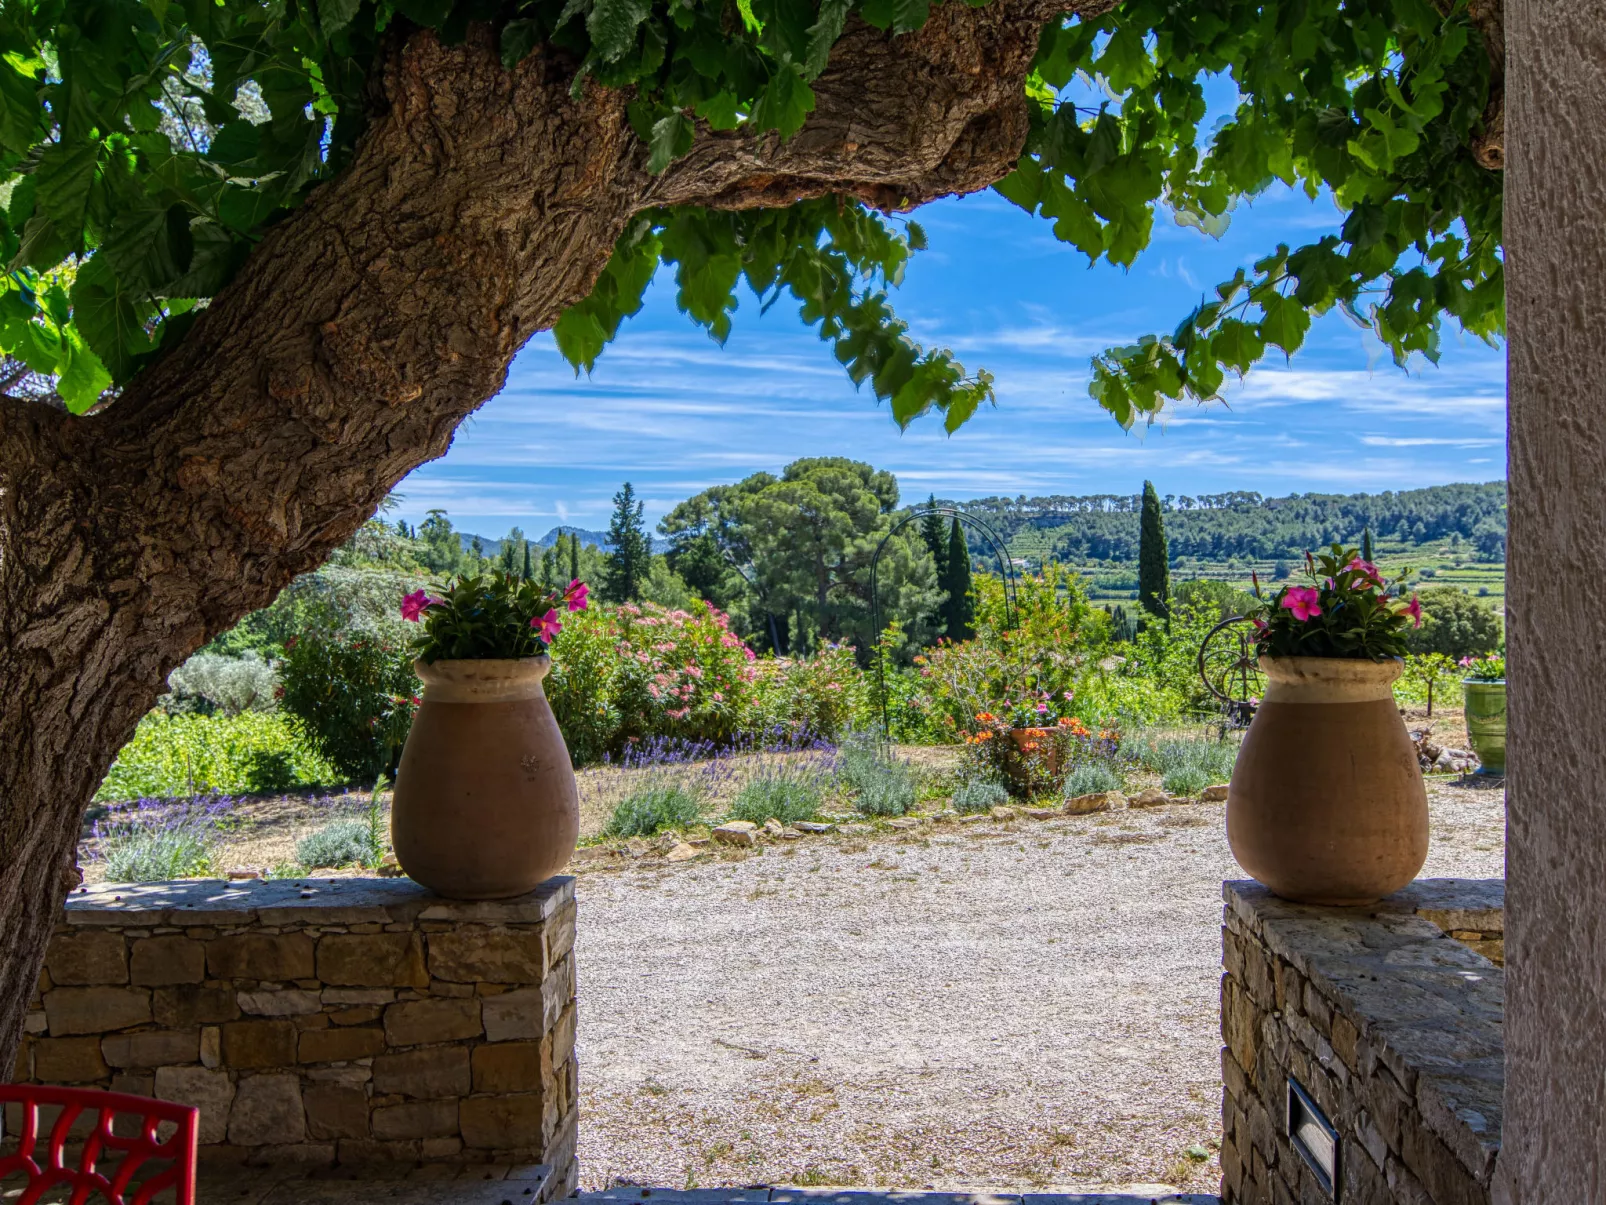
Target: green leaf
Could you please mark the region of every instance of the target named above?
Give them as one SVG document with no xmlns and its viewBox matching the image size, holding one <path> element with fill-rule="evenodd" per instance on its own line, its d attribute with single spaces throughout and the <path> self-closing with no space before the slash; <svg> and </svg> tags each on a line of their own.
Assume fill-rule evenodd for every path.
<svg viewBox="0 0 1606 1205">
<path fill-rule="evenodd" d="M 749 117 L 754 129 L 759 132 L 769 129 L 779 130 L 783 138 L 788 138 L 803 126 L 808 114 L 815 108 L 815 99 L 812 89 L 802 78 L 794 64 L 786 63 L 780 65 L 754 105 Z"/>
<path fill-rule="evenodd" d="M 1238 372 L 1242 376 L 1264 354 L 1264 343 L 1261 336 L 1253 325 L 1237 319 L 1226 319 L 1220 323 L 1211 340 L 1211 347 L 1219 363 Z"/>
<path fill-rule="evenodd" d="M 892 28 L 894 33 L 905 33 L 920 29 L 928 19 L 932 0 L 892 0 Z"/>
<path fill-rule="evenodd" d="M 82 246 L 86 214 L 102 151 L 99 142 L 85 142 L 70 144 L 55 143 L 46 147 L 39 157 L 39 165 L 34 174 L 37 212 L 50 220 L 60 238 L 75 249 Z"/>
<path fill-rule="evenodd" d="M 730 130 L 738 128 L 741 123 L 741 118 L 737 98 L 733 92 L 726 90 L 699 102 L 695 107 L 696 114 L 704 119 L 713 130 Z"/>
<path fill-rule="evenodd" d="M 319 0 L 318 7 L 320 25 L 325 37 L 332 37 L 348 27 L 354 18 L 360 6 L 361 0 Z"/>
<path fill-rule="evenodd" d="M 39 96 L 41 81 L 38 77 L 38 68 L 28 73 L 18 69 L 8 56 L 0 60 L 0 148 L 19 156 L 25 154 L 38 138 L 43 127 L 43 114 Z"/>
<path fill-rule="evenodd" d="M 805 65 L 806 78 L 812 80 L 826 68 L 831 48 L 840 36 L 852 7 L 852 0 L 821 0 L 816 21 L 808 30 L 808 43 Z"/>
<path fill-rule="evenodd" d="M 653 123 L 648 169 L 651 174 L 661 174 L 673 160 L 687 153 L 693 144 L 695 128 L 691 119 L 682 112 L 677 111 Z"/>
<path fill-rule="evenodd" d="M 906 235 L 910 251 L 918 251 L 925 250 L 927 246 L 927 237 L 923 227 L 917 222 L 911 219 L 906 224 Z"/>
<path fill-rule="evenodd" d="M 500 39 L 500 56 L 504 68 L 511 70 L 539 45 L 543 36 L 541 22 L 531 19 L 519 19 L 508 22 L 503 28 Z"/>
<path fill-rule="evenodd" d="M 1264 315 L 1259 325 L 1260 334 L 1265 343 L 1277 346 L 1290 357 L 1302 344 L 1311 322 L 1309 313 L 1306 308 L 1295 301 L 1274 293 L 1260 302 Z"/>
<path fill-rule="evenodd" d="M 596 0 L 586 20 L 595 53 L 602 61 L 607 62 L 619 59 L 635 46 L 638 27 L 651 15 L 651 0 Z"/>
<path fill-rule="evenodd" d="M 56 390 L 72 414 L 83 414 L 92 407 L 112 384 L 111 375 L 95 352 L 85 345 L 75 332 L 70 332 L 64 346 L 64 356 Z"/>
<path fill-rule="evenodd" d="M 116 383 L 124 382 L 132 375 L 139 357 L 152 349 L 143 321 L 143 294 L 120 283 L 112 273 L 109 264 L 96 255 L 89 259 L 79 271 L 71 293 L 75 323 L 89 348 L 97 354 Z"/>
</svg>

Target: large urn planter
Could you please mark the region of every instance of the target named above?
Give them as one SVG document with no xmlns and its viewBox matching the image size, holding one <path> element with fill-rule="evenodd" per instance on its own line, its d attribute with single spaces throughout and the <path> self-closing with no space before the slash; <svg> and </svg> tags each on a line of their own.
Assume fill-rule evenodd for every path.
<svg viewBox="0 0 1606 1205">
<path fill-rule="evenodd" d="M 1505 774 L 1506 726 L 1506 681 L 1476 680 L 1468 679 L 1463 682 L 1464 696 L 1464 712 L 1469 742 L 1480 761 L 1480 773 L 1498 775 Z"/>
<path fill-rule="evenodd" d="M 545 655 L 514 660 L 444 660 L 414 663 L 425 688 L 399 763 L 392 810 L 392 842 L 401 868 L 416 881 L 451 899 L 504 899 L 526 893 L 564 868 L 574 852 L 579 830 L 578 796 L 571 761 L 541 683 L 552 662 Z"/>
<path fill-rule="evenodd" d="M 1335 658 L 1262 656 L 1259 663 L 1269 683 L 1240 750 L 1228 792 L 1227 826 L 1230 848 L 1243 869 L 1284 899 L 1327 905 L 1368 905 L 1412 882 L 1426 860 L 1429 833 L 1426 794 L 1415 751 L 1391 692 L 1403 663 Z"/>
</svg>

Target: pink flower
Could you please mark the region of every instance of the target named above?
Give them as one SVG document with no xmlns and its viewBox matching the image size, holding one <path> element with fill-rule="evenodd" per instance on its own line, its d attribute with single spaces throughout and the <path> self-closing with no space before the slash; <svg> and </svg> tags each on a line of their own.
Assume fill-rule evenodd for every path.
<svg viewBox="0 0 1606 1205">
<path fill-rule="evenodd" d="M 1405 608 L 1405 613 L 1410 616 L 1413 622 L 1413 627 L 1420 628 L 1422 624 L 1422 612 L 1421 605 L 1417 596 L 1413 595 L 1410 601 Z"/>
<path fill-rule="evenodd" d="M 1288 589 L 1281 600 L 1280 606 L 1291 611 L 1296 619 L 1302 622 L 1322 614 L 1319 604 L 1319 593 L 1316 588 L 1295 586 Z"/>
<path fill-rule="evenodd" d="M 724 696 L 722 692 L 718 691 L 714 691 L 711 697 L 714 702 L 724 702 Z"/>
<path fill-rule="evenodd" d="M 756 655 L 751 648 L 744 648 L 744 652 L 748 661 L 752 662 L 756 660 Z"/>
<path fill-rule="evenodd" d="M 424 590 L 420 589 L 405 596 L 401 604 L 400 612 L 403 619 L 409 622 L 418 622 L 422 614 L 428 607 L 440 604 L 442 600 L 428 596 Z"/>
<path fill-rule="evenodd" d="M 1252 617 L 1251 621 L 1254 627 L 1259 631 L 1265 631 L 1268 626 L 1265 621 L 1257 617 Z"/>
<path fill-rule="evenodd" d="M 1346 567 L 1347 570 L 1359 575 L 1363 581 L 1369 582 L 1380 589 L 1383 584 L 1381 577 L 1375 565 L 1356 556 Z"/>
<path fill-rule="evenodd" d="M 587 609 L 589 588 L 586 584 L 578 579 L 572 579 L 563 597 L 567 604 L 567 608 L 570 613 Z"/>
<path fill-rule="evenodd" d="M 1049 709 L 1047 703 L 1038 703 L 1036 707 L 1036 711 L 1041 714 L 1046 714 Z"/>
<path fill-rule="evenodd" d="M 556 609 L 551 609 L 544 616 L 531 618 L 530 626 L 537 630 L 537 634 L 544 643 L 550 643 L 562 628 Z"/>
</svg>

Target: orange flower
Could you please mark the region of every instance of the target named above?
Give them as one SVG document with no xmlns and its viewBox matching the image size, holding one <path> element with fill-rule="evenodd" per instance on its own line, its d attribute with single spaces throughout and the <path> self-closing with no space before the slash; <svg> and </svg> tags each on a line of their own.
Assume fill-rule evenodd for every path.
<svg viewBox="0 0 1606 1205">
<path fill-rule="evenodd" d="M 994 722 L 996 717 L 990 713 L 983 711 L 976 714 L 976 720 L 985 723 L 989 723 Z"/>
</svg>

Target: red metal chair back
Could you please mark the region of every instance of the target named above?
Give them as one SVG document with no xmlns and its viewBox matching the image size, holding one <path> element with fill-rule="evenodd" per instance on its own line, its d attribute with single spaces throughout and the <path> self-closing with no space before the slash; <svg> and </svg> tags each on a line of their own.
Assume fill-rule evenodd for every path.
<svg viewBox="0 0 1606 1205">
<path fill-rule="evenodd" d="M 70 1205 L 148 1205 L 159 1191 L 174 1188 L 177 1205 L 196 1205 L 195 1186 L 198 1138 L 198 1109 L 189 1106 L 132 1095 L 98 1090 L 0 1083 L 0 1106 L 10 1102 L 20 1106 L 22 1119 L 18 1133 L 5 1133 L 6 1141 L 18 1143 L 16 1153 L 0 1156 L 0 1183 L 21 1171 L 27 1182 L 15 1205 L 37 1205 L 46 1192 L 64 1185 L 71 1188 Z M 82 1137 L 83 1149 L 74 1167 L 66 1166 L 66 1148 L 71 1130 L 84 1113 L 95 1114 L 93 1128 Z M 47 1136 L 40 1133 L 40 1106 L 59 1106 L 61 1110 Z M 131 1136 L 114 1134 L 114 1124 L 120 1119 L 137 1120 L 137 1133 Z M 117 1153 L 121 1159 L 106 1175 L 96 1170 L 97 1163 Z M 176 1124 L 176 1131 L 164 1141 L 158 1141 L 157 1130 L 164 1121 Z M 134 1177 L 150 1164 L 167 1162 L 135 1185 Z"/>
</svg>

